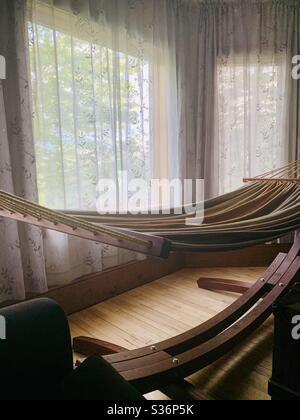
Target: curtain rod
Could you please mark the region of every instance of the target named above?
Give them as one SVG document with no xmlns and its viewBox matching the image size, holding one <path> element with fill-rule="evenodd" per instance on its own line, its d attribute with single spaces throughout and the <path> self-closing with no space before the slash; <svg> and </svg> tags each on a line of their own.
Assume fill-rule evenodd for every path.
<svg viewBox="0 0 300 420">
<path fill-rule="evenodd" d="M 181 0 L 179 1 L 183 4 L 190 4 L 198 6 L 217 6 L 234 5 L 239 6 L 237 5 L 271 4 L 277 5 L 296 6 L 300 6 L 300 4 L 299 0 Z"/>
</svg>

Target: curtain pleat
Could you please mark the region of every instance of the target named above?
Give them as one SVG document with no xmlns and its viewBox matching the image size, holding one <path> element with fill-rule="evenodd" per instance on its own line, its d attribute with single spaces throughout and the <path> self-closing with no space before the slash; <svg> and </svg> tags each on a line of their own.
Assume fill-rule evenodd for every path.
<svg viewBox="0 0 300 420">
<path fill-rule="evenodd" d="M 0 52 L 6 59 L 7 69 L 7 79 L 1 82 L 0 93 L 0 188 L 31 200 L 37 201 L 37 192 L 35 158 L 32 125 L 32 118 L 30 80 L 28 69 L 28 46 L 25 2 L 21 1 L 4 1 L 0 3 Z M 37 228 L 2 219 L 0 220 L 1 242 L 2 246 L 0 256 L 0 301 L 24 299 L 27 293 L 41 293 L 47 291 L 47 284 L 44 263 L 44 257 L 42 237 L 41 231 Z"/>
</svg>

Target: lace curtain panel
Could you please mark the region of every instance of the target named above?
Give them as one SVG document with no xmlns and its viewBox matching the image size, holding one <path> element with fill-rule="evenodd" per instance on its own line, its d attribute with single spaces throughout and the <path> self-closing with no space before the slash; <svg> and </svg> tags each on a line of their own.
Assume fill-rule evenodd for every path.
<svg viewBox="0 0 300 420">
<path fill-rule="evenodd" d="M 171 53 L 175 48 L 169 44 L 165 3 L 152 1 L 142 2 L 112 0 L 104 2 L 44 1 L 29 1 L 30 23 L 29 28 L 30 54 L 34 111 L 39 198 L 40 202 L 49 207 L 58 209 L 95 210 L 97 194 L 96 187 L 100 179 L 112 179 L 117 184 L 117 190 L 122 189 L 122 173 L 127 172 L 129 182 L 137 177 L 148 182 L 155 177 L 168 177 L 168 131 L 176 127 L 176 97 L 171 102 L 171 94 L 176 91 L 175 63 L 171 63 Z M 124 204 L 118 201 L 118 208 L 122 209 Z M 117 200 L 127 195 L 122 192 Z"/>
<path fill-rule="evenodd" d="M 37 165 L 39 202 L 51 208 L 60 209 L 95 210 L 98 180 L 109 179 L 115 182 L 117 188 L 116 203 L 120 211 L 128 203 L 120 201 L 130 194 L 123 190 L 122 175 L 125 171 L 129 181 L 138 177 L 148 182 L 155 177 L 169 177 L 168 152 L 169 133 L 176 130 L 176 86 L 175 67 L 169 52 L 175 49 L 169 42 L 166 8 L 162 7 L 156 1 L 138 2 L 113 0 L 108 2 L 38 1 L 28 1 L 29 31 L 29 45 L 33 102 L 35 147 Z M 139 258 L 136 254 L 90 243 L 48 231 L 45 235 L 44 245 L 47 255 L 47 277 L 57 283 L 59 278 L 65 282 L 91 271 L 98 271 Z"/>
<path fill-rule="evenodd" d="M 242 185 L 242 177 L 255 176 L 280 166 L 299 157 L 300 132 L 299 127 L 299 104 L 300 92 L 299 81 L 292 79 L 292 57 L 300 53 L 300 2 L 295 0 L 273 1 L 250 0 L 246 1 L 191 0 L 178 2 L 177 44 L 180 106 L 181 161 L 182 177 L 206 178 L 206 196 L 211 197 L 234 189 Z"/>
<path fill-rule="evenodd" d="M 1 154 L 0 158 L 1 188 L 52 207 L 86 209 L 95 206 L 97 180 L 101 177 L 112 177 L 118 183 L 122 169 L 128 171 L 129 177 L 140 176 L 147 180 L 151 176 L 169 176 L 169 166 L 166 161 L 169 148 L 168 142 L 172 132 L 176 138 L 176 65 L 171 63 L 172 37 L 167 34 L 167 10 L 155 1 L 144 2 L 120 1 L 63 2 L 6 0 L 0 3 L 1 27 L 0 53 L 8 59 L 8 79 L 3 82 L 3 96 L 1 91 Z M 24 299 L 26 295 L 45 292 L 49 287 L 63 285 L 85 274 L 95 272 L 139 258 L 136 254 L 52 232 L 47 232 L 1 220 L 1 238 L 6 247 L 0 258 L 0 301 Z M 177 161 L 173 158 L 170 173 Z"/>
<path fill-rule="evenodd" d="M 299 38 L 299 3 L 293 1 L 200 1 L 164 0 L 157 2 L 113 0 L 107 1 L 36 0 L 30 3 L 31 24 L 29 31 L 35 119 L 35 137 L 40 201 L 50 207 L 61 208 L 91 209 L 95 207 L 97 181 L 102 178 L 113 178 L 122 190 L 121 173 L 126 170 L 130 179 L 137 177 L 148 181 L 152 178 L 204 178 L 207 198 L 241 187 L 243 177 L 252 176 L 274 169 L 297 157 L 298 144 L 297 82 L 291 78 L 291 58 L 298 52 Z"/>
</svg>

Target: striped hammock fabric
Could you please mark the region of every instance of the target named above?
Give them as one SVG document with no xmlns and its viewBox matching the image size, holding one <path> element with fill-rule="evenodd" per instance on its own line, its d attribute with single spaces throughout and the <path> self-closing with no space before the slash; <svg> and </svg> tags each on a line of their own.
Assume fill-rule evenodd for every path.
<svg viewBox="0 0 300 420">
<path fill-rule="evenodd" d="M 169 239 L 172 243 L 172 251 L 216 251 L 227 250 L 250 246 L 277 239 L 300 228 L 300 160 L 286 166 L 255 178 L 245 179 L 246 185 L 238 190 L 204 202 L 204 219 L 203 224 L 196 226 L 186 226 L 186 217 L 194 218 L 195 214 L 144 216 L 137 217 L 126 215 L 104 217 L 91 213 L 77 215 L 83 219 L 95 223 L 99 223 L 132 231 L 154 235 Z"/>
</svg>

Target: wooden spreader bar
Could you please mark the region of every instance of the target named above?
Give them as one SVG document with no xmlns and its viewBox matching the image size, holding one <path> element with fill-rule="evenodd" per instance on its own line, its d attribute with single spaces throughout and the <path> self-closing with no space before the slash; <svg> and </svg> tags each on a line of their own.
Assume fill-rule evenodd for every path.
<svg viewBox="0 0 300 420">
<path fill-rule="evenodd" d="M 168 258 L 171 248 L 171 242 L 167 239 L 143 233 L 135 232 L 120 228 L 113 228 L 102 225 L 97 225 L 87 222 L 75 217 L 66 215 L 57 211 L 51 210 L 0 190 L 0 217 L 4 217 L 10 219 L 39 227 L 56 231 L 70 235 L 79 237 L 101 243 L 155 257 Z"/>
<path fill-rule="evenodd" d="M 260 183 L 280 183 L 278 182 L 287 183 L 295 183 L 300 184 L 300 178 L 244 178 L 243 181 L 245 183 L 251 182 Z"/>
</svg>

